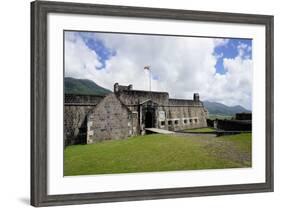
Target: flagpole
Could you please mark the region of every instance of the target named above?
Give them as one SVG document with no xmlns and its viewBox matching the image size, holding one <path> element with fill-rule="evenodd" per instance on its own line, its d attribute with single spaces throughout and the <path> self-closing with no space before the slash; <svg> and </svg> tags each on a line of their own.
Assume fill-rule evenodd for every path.
<svg viewBox="0 0 281 208">
<path fill-rule="evenodd" d="M 150 75 L 149 73 L 149 89 L 151 93 L 151 67 L 149 70 Z"/>
<path fill-rule="evenodd" d="M 152 77 L 151 73 L 151 69 L 149 65 L 145 66 L 144 65 L 144 69 L 145 69 L 149 71 L 149 76 L 148 74 L 149 78 L 148 76 L 149 80 L 149 90 L 151 93 L 151 77 Z"/>
</svg>

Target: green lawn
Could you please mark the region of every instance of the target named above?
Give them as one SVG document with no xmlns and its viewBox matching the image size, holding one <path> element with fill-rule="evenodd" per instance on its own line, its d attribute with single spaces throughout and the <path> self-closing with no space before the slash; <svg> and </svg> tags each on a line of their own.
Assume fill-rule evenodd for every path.
<svg viewBox="0 0 281 208">
<path fill-rule="evenodd" d="M 205 133 L 209 132 L 213 132 L 217 131 L 213 128 L 211 128 L 205 127 L 207 128 L 203 128 L 191 129 L 186 129 L 185 132 L 191 132 L 189 133 L 195 132 L 196 133 L 201 132 Z"/>
<path fill-rule="evenodd" d="M 218 137 L 198 136 L 188 136 L 180 134 L 167 135 L 153 134 L 142 136 L 138 136 L 123 140 L 107 141 L 101 143 L 84 145 L 75 145 L 65 148 L 64 155 L 64 175 L 85 175 L 94 174 L 117 173 L 144 172 L 161 171 L 184 170 L 226 168 L 251 167 L 251 133 L 227 136 Z"/>
</svg>

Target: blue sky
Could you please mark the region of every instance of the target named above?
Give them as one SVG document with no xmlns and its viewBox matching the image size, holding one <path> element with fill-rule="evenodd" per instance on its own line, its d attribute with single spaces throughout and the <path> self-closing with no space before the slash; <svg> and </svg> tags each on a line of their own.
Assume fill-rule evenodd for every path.
<svg viewBox="0 0 281 208">
<path fill-rule="evenodd" d="M 147 35 L 109 33 L 81 32 L 70 32 L 65 32 L 65 74 L 70 77 L 91 79 L 101 86 L 112 90 L 114 82 L 118 82 L 125 85 L 133 84 L 134 89 L 144 90 L 148 90 L 148 75 L 143 67 L 150 64 L 152 73 L 152 90 L 169 92 L 170 97 L 174 98 L 191 99 L 194 92 L 200 93 L 201 100 L 206 100 L 220 102 L 230 106 L 237 105 L 241 105 L 251 110 L 252 102 L 252 39 L 227 38 L 229 39 L 217 38 L 186 37 Z"/>
<path fill-rule="evenodd" d="M 101 65 L 100 67 L 96 67 L 96 69 L 100 70 L 106 67 L 106 61 L 110 59 L 111 57 L 116 55 L 116 50 L 109 48 L 104 45 L 103 41 L 97 38 L 96 39 L 95 33 L 83 32 L 78 32 L 77 35 L 79 35 L 83 40 L 87 47 L 95 52 L 98 56 L 99 62 L 100 60 Z"/>
<path fill-rule="evenodd" d="M 214 53 L 218 58 L 217 62 L 215 66 L 216 68 L 216 72 L 220 74 L 225 74 L 226 72 L 226 70 L 223 65 L 223 61 L 225 58 L 229 58 L 232 59 L 238 56 L 239 51 L 237 49 L 238 46 L 242 44 L 248 47 L 250 49 L 246 50 L 242 57 L 245 59 L 252 59 L 252 49 L 251 51 L 252 45 L 252 40 L 250 39 L 229 39 L 228 43 L 225 45 L 219 46 L 215 48 Z"/>
</svg>

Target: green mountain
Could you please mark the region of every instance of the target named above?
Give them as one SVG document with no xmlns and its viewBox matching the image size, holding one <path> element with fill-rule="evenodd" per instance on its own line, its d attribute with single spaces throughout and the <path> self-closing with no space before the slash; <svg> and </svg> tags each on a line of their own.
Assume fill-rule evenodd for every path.
<svg viewBox="0 0 281 208">
<path fill-rule="evenodd" d="M 236 114 L 237 113 L 248 112 L 252 112 L 239 105 L 233 106 L 228 106 L 221 103 L 206 101 L 203 102 L 203 103 L 206 109 L 208 110 L 209 114 L 215 115 L 219 115 L 232 116 Z"/>
<path fill-rule="evenodd" d="M 64 90 L 65 94 L 74 94 L 93 95 L 106 95 L 110 93 L 111 93 L 111 91 L 102 87 L 98 85 L 93 81 L 86 79 L 77 79 L 69 77 L 65 77 L 64 80 Z"/>
</svg>

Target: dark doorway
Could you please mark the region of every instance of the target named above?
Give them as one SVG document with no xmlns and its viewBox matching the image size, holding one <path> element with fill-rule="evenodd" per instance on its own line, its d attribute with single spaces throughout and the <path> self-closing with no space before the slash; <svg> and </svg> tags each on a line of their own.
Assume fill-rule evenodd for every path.
<svg viewBox="0 0 281 208">
<path fill-rule="evenodd" d="M 148 111 L 145 113 L 145 128 L 152 128 L 153 126 L 153 119 L 152 112 Z"/>
</svg>

